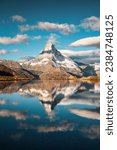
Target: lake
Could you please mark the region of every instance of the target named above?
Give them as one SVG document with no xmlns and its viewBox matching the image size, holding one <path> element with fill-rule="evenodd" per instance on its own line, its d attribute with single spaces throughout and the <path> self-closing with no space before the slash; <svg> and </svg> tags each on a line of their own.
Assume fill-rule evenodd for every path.
<svg viewBox="0 0 117 150">
<path fill-rule="evenodd" d="M 35 81 L 11 82 L 0 82 L 0 145 L 2 148 L 2 150 L 53 150 L 57 149 L 62 150 L 100 150 L 100 92 L 99 83 L 84 82 L 66 81 L 39 81 L 33 80 Z"/>
</svg>

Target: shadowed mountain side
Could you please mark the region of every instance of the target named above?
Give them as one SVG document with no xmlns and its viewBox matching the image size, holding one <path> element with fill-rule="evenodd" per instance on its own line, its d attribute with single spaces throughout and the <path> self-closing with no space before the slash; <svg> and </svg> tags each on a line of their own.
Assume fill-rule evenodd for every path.
<svg viewBox="0 0 117 150">
<path fill-rule="evenodd" d="M 13 76 L 13 71 L 9 68 L 1 64 L 0 65 L 0 76 Z"/>
<path fill-rule="evenodd" d="M 39 78 L 39 76 L 35 74 L 30 71 L 25 69 L 18 63 L 14 61 L 10 60 L 4 60 L 0 61 L 0 80 L 14 80 L 23 79 L 21 80 L 26 79 L 30 79 Z"/>
</svg>

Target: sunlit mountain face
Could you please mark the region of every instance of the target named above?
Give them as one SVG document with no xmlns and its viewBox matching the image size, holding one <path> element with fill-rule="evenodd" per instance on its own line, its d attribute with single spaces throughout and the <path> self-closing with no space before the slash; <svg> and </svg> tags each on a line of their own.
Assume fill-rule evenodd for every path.
<svg viewBox="0 0 117 150">
<path fill-rule="evenodd" d="M 67 149 L 78 149 L 83 150 L 87 149 L 94 150 L 99 150 L 100 131 L 99 133 L 100 127 L 100 115 L 99 117 L 100 112 L 99 87 L 99 83 L 84 82 L 64 81 L 40 81 L 35 80 L 31 82 L 30 81 L 16 82 L 1 82 L 0 85 L 0 143 L 3 149 L 15 149 L 22 150 L 25 145 L 25 149 L 34 150 L 41 149 L 46 150 L 50 149 L 54 150 L 56 147 L 62 150 Z"/>
</svg>

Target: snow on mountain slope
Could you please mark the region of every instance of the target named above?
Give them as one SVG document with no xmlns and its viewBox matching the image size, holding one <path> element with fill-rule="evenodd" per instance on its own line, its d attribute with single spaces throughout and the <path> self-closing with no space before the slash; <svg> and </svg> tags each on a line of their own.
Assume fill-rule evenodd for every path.
<svg viewBox="0 0 117 150">
<path fill-rule="evenodd" d="M 68 57 L 63 55 L 58 51 L 57 50 L 53 44 L 51 43 L 47 43 L 47 44 L 40 55 L 38 57 L 24 61 L 23 63 L 28 65 L 28 64 L 32 66 L 47 64 L 51 62 L 52 62 L 53 66 L 58 67 L 62 67 L 73 68 L 77 69 L 78 65 Z M 22 62 L 19 63 L 22 65 Z"/>
<path fill-rule="evenodd" d="M 46 75 L 47 77 L 49 72 L 51 73 L 49 75 L 53 77 L 53 75 L 54 73 L 57 77 L 59 73 L 60 77 L 59 75 L 60 79 L 62 74 L 63 77 L 66 73 L 66 76 L 67 78 L 73 76 L 81 77 L 85 75 L 86 74 L 80 66 L 70 58 L 62 54 L 57 50 L 53 44 L 49 42 L 50 43 L 47 43 L 45 47 L 40 54 L 40 55 L 34 58 L 26 60 L 27 61 L 20 62 L 21 65 L 27 69 L 28 69 L 43 73 L 44 72 L 46 72 L 46 74 L 44 74 L 44 79 Z M 91 75 L 95 74 L 94 73 L 93 74 L 91 70 Z M 88 77 L 90 74 L 89 72 Z M 53 71 L 53 74 L 52 73 Z"/>
</svg>

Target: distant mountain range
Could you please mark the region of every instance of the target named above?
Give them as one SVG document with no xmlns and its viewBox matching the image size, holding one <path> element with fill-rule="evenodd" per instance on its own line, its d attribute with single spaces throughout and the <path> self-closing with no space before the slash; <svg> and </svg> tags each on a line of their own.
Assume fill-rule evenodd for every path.
<svg viewBox="0 0 117 150">
<path fill-rule="evenodd" d="M 52 43 L 47 43 L 45 47 L 38 57 L 30 57 L 26 59 L 23 59 L 18 62 L 16 62 L 12 60 L 0 60 L 0 79 L 3 80 L 5 79 L 8 80 L 28 79 L 39 79 L 43 80 L 47 79 L 51 80 L 60 79 L 58 80 L 64 79 L 68 79 L 66 80 L 81 78 L 81 77 L 96 76 L 96 72 L 94 68 L 94 67 L 91 66 L 86 64 L 76 62 L 72 59 L 60 53 L 62 52 L 58 51 Z"/>
</svg>

